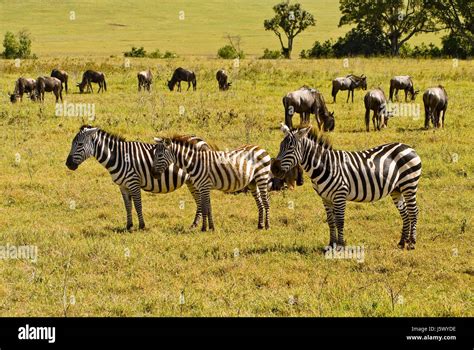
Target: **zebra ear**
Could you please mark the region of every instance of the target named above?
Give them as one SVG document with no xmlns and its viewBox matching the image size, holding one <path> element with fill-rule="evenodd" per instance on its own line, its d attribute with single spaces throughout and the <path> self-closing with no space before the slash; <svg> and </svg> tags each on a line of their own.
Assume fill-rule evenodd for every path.
<svg viewBox="0 0 474 350">
<path fill-rule="evenodd" d="M 164 140 L 164 144 L 167 148 L 168 147 L 171 145 L 171 139 L 169 138 L 165 138 Z"/>
<path fill-rule="evenodd" d="M 286 134 L 290 133 L 290 130 L 288 126 L 283 123 L 281 123 L 281 127 L 280 128 L 282 132 L 286 135 Z"/>
<path fill-rule="evenodd" d="M 160 143 L 164 141 L 162 140 L 164 139 L 155 137 L 154 139 L 155 143 Z"/>
<path fill-rule="evenodd" d="M 294 134 L 297 140 L 301 140 L 303 138 L 308 135 L 308 133 L 312 130 L 312 126 L 310 124 L 308 127 L 304 128 L 298 129 L 295 134 Z"/>
<path fill-rule="evenodd" d="M 86 128 L 88 129 L 83 133 L 87 136 L 89 136 L 95 133 L 98 129 L 99 128 L 91 127 L 90 128 Z"/>
</svg>

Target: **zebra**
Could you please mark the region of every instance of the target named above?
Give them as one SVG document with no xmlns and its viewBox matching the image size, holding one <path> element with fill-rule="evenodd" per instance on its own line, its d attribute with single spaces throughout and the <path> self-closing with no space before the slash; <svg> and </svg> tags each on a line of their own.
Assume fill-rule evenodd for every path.
<svg viewBox="0 0 474 350">
<path fill-rule="evenodd" d="M 151 169 L 153 158 L 153 144 L 138 142 L 128 142 L 122 137 L 107 132 L 99 128 L 84 124 L 73 139 L 71 149 L 66 161 L 66 166 L 71 170 L 76 170 L 83 161 L 92 156 L 98 160 L 109 172 L 113 180 L 120 188 L 127 214 L 127 222 L 126 229 L 131 230 L 133 226 L 132 215 L 132 199 L 139 219 L 139 229 L 145 229 L 145 224 L 142 213 L 141 190 L 154 193 L 169 193 L 174 191 L 186 184 L 197 204 L 197 194 L 188 176 L 184 171 L 173 165 L 165 169 L 159 178 L 152 177 Z M 196 148 L 205 148 L 210 147 L 201 139 L 194 136 L 185 136 L 189 143 L 194 144 Z M 202 214 L 198 206 L 192 227 L 196 227 L 201 219 Z"/>
<path fill-rule="evenodd" d="M 198 194 L 197 206 L 201 208 L 203 218 L 202 225 L 202 231 L 207 231 L 207 221 L 210 230 L 214 230 L 210 193 L 213 188 L 229 193 L 236 192 L 248 186 L 256 202 L 258 209 L 258 229 L 264 229 L 264 211 L 265 213 L 265 229 L 269 229 L 269 212 L 270 208 L 268 196 L 268 187 L 271 159 L 266 150 L 254 145 L 246 145 L 230 151 L 220 151 L 212 149 L 199 150 L 186 139 L 181 136 L 175 136 L 171 138 L 155 138 L 155 146 L 153 162 L 153 175 L 162 176 L 163 171 L 174 164 L 181 168 L 188 174 Z"/>
<path fill-rule="evenodd" d="M 321 196 L 325 209 L 330 232 L 330 246 L 345 246 L 343 231 L 346 201 L 367 202 L 373 202 L 390 195 L 402 218 L 403 224 L 402 235 L 398 245 L 402 250 L 407 242 L 407 249 L 414 249 L 416 241 L 416 230 L 418 211 L 416 200 L 416 195 L 421 174 L 421 159 L 412 148 L 402 143 L 391 143 L 375 147 L 367 150 L 356 152 L 333 150 L 327 138 L 309 127 L 292 130 L 282 123 L 282 130 L 285 136 L 280 145 L 280 151 L 272 166 L 272 173 L 280 178 L 291 168 L 300 163 L 309 175 L 312 181 L 313 189 Z M 336 227 L 338 236 L 336 240 Z"/>
</svg>

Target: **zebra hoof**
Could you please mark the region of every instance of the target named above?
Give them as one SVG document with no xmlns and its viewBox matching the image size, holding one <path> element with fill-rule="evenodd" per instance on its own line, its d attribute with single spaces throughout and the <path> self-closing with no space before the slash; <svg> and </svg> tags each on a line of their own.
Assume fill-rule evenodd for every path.
<svg viewBox="0 0 474 350">
<path fill-rule="evenodd" d="M 400 241 L 398 244 L 398 248 L 403 250 L 405 246 L 405 242 L 404 241 Z"/>
<path fill-rule="evenodd" d="M 415 248 L 415 244 L 411 242 L 409 244 L 408 242 L 407 249 L 408 250 L 414 250 Z"/>
<path fill-rule="evenodd" d="M 128 231 L 132 231 L 133 225 L 134 224 L 127 224 L 126 229 Z"/>
<path fill-rule="evenodd" d="M 192 223 L 194 224 L 190 225 L 190 229 L 196 229 L 198 225 L 196 224 L 198 223 Z"/>
<path fill-rule="evenodd" d="M 262 230 L 264 228 L 262 224 L 261 226 L 260 223 L 257 227 L 258 230 Z"/>
<path fill-rule="evenodd" d="M 144 230 L 145 228 L 145 224 L 143 223 L 144 224 L 139 224 L 139 228 L 140 230 Z"/>
</svg>

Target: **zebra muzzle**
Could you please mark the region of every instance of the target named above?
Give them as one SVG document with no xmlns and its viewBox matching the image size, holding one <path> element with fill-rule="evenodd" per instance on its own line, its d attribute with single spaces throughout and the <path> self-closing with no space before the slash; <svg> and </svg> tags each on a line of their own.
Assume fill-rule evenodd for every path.
<svg viewBox="0 0 474 350">
<path fill-rule="evenodd" d="M 273 175 L 277 178 L 282 179 L 284 178 L 286 173 L 281 167 L 281 161 L 277 159 L 274 159 L 271 165 L 271 169 L 270 169 Z"/>
<path fill-rule="evenodd" d="M 71 156 L 68 156 L 67 160 L 66 161 L 66 165 L 68 168 L 68 169 L 72 170 L 76 170 L 78 168 L 78 164 L 76 164 L 73 160 Z"/>
</svg>

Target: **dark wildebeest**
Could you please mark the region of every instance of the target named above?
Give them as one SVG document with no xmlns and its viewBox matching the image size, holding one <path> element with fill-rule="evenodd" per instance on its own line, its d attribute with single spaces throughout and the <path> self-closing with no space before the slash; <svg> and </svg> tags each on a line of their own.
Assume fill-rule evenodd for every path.
<svg viewBox="0 0 474 350">
<path fill-rule="evenodd" d="M 147 90 L 148 91 L 150 91 L 151 86 L 153 79 L 152 73 L 151 72 L 149 68 L 147 71 L 142 71 L 137 74 L 138 82 L 138 91 L 141 91 L 141 88 L 143 88 Z"/>
<path fill-rule="evenodd" d="M 405 94 L 405 102 L 409 101 L 408 100 L 408 93 L 410 93 L 411 99 L 413 101 L 415 100 L 416 96 L 419 92 L 419 90 L 414 91 L 414 85 L 412 80 L 410 76 L 394 76 L 390 81 L 390 86 L 389 97 L 390 101 L 393 101 L 393 95 L 395 91 L 396 100 L 398 101 L 398 90 L 404 90 Z"/>
<path fill-rule="evenodd" d="M 448 103 L 448 97 L 445 88 L 440 85 L 437 87 L 433 87 L 426 90 L 423 95 L 423 99 L 425 111 L 425 129 L 429 129 L 429 120 L 433 123 L 434 127 L 439 128 L 440 124 L 441 111 L 443 113 L 442 118 L 442 127 L 444 128 L 445 115 Z"/>
<path fill-rule="evenodd" d="M 297 186 L 302 186 L 304 182 L 303 177 L 303 172 L 304 174 L 303 168 L 299 165 L 297 165 L 286 173 L 283 179 L 277 177 L 270 173 L 270 178 L 268 188 L 269 186 L 269 191 L 279 191 L 284 189 L 286 184 L 287 189 L 293 189 Z M 272 164 L 275 159 L 272 157 Z"/>
<path fill-rule="evenodd" d="M 34 93 L 36 88 L 36 82 L 34 79 L 30 78 L 26 78 L 20 77 L 15 83 L 15 88 L 13 94 L 9 93 L 10 97 L 10 101 L 13 103 L 17 102 L 17 100 L 22 100 L 23 95 L 24 93 L 28 93 L 33 100 L 35 95 Z"/>
<path fill-rule="evenodd" d="M 219 69 L 216 74 L 216 78 L 218 82 L 219 90 L 226 91 L 224 90 L 228 90 L 232 83 L 230 82 L 228 82 L 228 77 L 226 71 L 223 69 Z"/>
<path fill-rule="evenodd" d="M 339 90 L 348 90 L 348 94 L 346 102 L 347 103 L 352 93 L 352 102 L 354 102 L 354 90 L 358 88 L 362 88 L 363 90 L 367 90 L 367 80 L 364 75 L 358 76 L 351 74 L 345 77 L 341 77 L 335 78 L 332 82 L 332 92 L 333 102 L 336 103 L 336 96 Z"/>
<path fill-rule="evenodd" d="M 173 91 L 175 84 L 179 85 L 177 91 L 181 91 L 181 81 L 185 81 L 188 82 L 188 91 L 192 82 L 194 92 L 196 89 L 196 85 L 197 85 L 195 73 L 191 71 L 178 67 L 174 72 L 171 79 L 167 82 L 168 88 L 169 86 L 170 91 Z"/>
<path fill-rule="evenodd" d="M 393 114 L 387 108 L 387 101 L 383 91 L 379 88 L 368 91 L 364 98 L 365 110 L 366 108 L 365 117 L 365 121 L 367 133 L 369 131 L 370 117 L 370 113 L 371 109 L 374 112 L 372 120 L 373 120 L 374 130 L 380 130 L 388 126 L 388 120 Z"/>
<path fill-rule="evenodd" d="M 292 129 L 292 117 L 295 112 L 300 114 L 300 121 L 301 125 L 309 124 L 310 114 L 315 114 L 319 129 L 323 127 L 324 131 L 333 131 L 335 126 L 334 112 L 329 112 L 326 106 L 323 96 L 318 90 L 304 86 L 298 90 L 288 93 L 282 100 L 285 110 L 285 124 Z"/>
<path fill-rule="evenodd" d="M 56 104 L 60 98 L 62 102 L 62 84 L 60 80 L 53 77 L 41 76 L 36 79 L 36 96 L 40 101 L 44 101 L 44 92 L 53 92 L 56 98 Z"/>
<path fill-rule="evenodd" d="M 83 73 L 82 82 L 77 84 L 81 93 L 83 93 L 84 92 L 84 88 L 87 87 L 87 91 L 86 92 L 93 92 L 93 91 L 91 83 L 97 83 L 99 86 L 98 93 L 102 91 L 107 91 L 107 89 L 105 77 L 104 73 L 91 70 L 87 70 L 87 71 Z"/>
<path fill-rule="evenodd" d="M 66 93 L 68 93 L 68 73 L 65 71 L 57 69 L 53 69 L 50 75 L 52 77 L 54 77 L 60 80 L 62 84 L 63 82 Z"/>
</svg>

